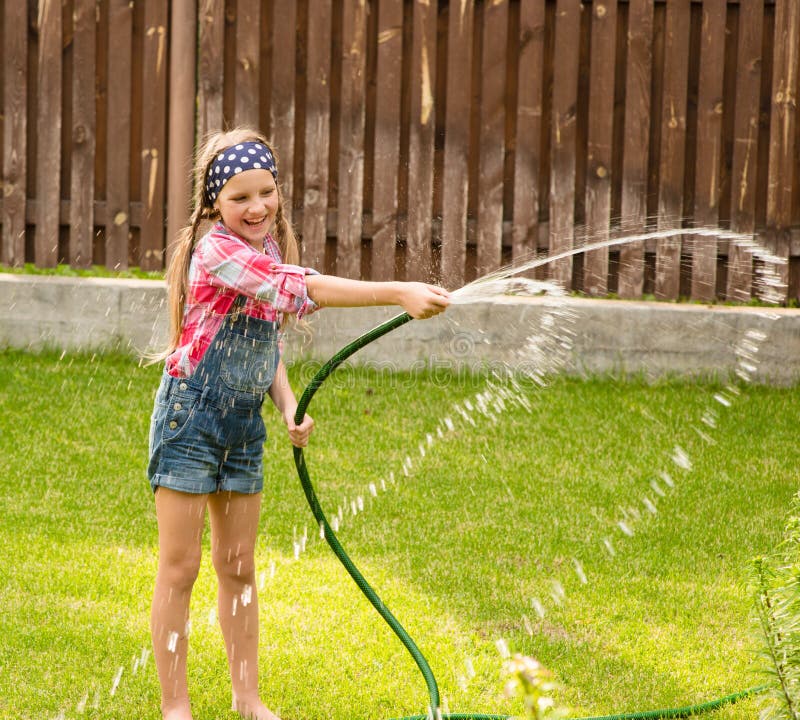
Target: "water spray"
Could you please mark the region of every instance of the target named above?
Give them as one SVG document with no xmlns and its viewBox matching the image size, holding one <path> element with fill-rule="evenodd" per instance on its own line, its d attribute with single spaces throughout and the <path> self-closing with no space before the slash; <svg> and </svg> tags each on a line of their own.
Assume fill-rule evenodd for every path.
<svg viewBox="0 0 800 720">
<path fill-rule="evenodd" d="M 361 591 L 392 630 L 413 658 L 425 681 L 429 697 L 429 706 L 427 715 L 408 716 L 393 720 L 508 720 L 511 716 L 485 713 L 442 713 L 438 685 L 429 664 L 414 641 L 367 581 L 343 548 L 323 511 L 310 478 L 302 447 L 294 447 L 294 460 L 303 490 L 312 513 L 320 528 L 320 533 Z M 531 260 L 518 266 L 499 270 L 464 286 L 453 294 L 456 302 L 470 302 L 476 299 L 478 287 L 500 289 L 504 281 L 511 276 L 581 252 L 656 237 L 664 238 L 684 234 L 718 237 L 732 241 L 767 263 L 777 265 L 784 263 L 783 259 L 769 255 L 754 242 L 752 236 L 706 228 L 670 230 L 612 239 L 565 251 L 555 256 Z M 295 423 L 301 424 L 312 398 L 327 378 L 345 361 L 362 348 L 412 320 L 408 313 L 402 313 L 384 322 L 360 336 L 337 352 L 318 370 L 301 395 L 295 416 Z M 709 712 L 765 691 L 768 685 L 760 685 L 707 702 L 679 707 L 584 718 L 579 720 L 655 720 L 663 718 L 685 718 Z M 769 289 L 777 284 L 774 272 L 768 272 L 764 284 Z M 506 292 L 514 293 L 516 288 L 513 281 L 505 286 Z"/>
</svg>

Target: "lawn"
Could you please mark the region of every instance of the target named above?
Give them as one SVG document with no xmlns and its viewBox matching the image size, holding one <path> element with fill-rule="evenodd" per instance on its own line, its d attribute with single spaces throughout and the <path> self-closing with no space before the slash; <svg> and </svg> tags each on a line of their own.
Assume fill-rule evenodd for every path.
<svg viewBox="0 0 800 720">
<path fill-rule="evenodd" d="M 488 396 L 486 379 L 478 377 L 387 374 L 345 368 L 324 386 L 310 408 L 318 426 L 306 457 L 324 509 L 341 524 L 340 541 L 429 659 L 448 710 L 517 714 L 522 708 L 502 696 L 502 649 L 532 655 L 552 669 L 564 687 L 559 699 L 583 716 L 697 703 L 762 683 L 753 663 L 759 640 L 748 587 L 751 557 L 770 551 L 780 539 L 792 496 L 798 490 L 796 437 L 799 391 L 740 384 L 733 390 L 708 382 L 558 378 L 546 387 L 525 384 L 518 395 L 502 384 Z M 0 450 L 4 467 L 0 495 L 0 603 L 0 718 L 158 719 L 158 689 L 148 641 L 149 598 L 156 566 L 156 529 L 152 498 L 145 476 L 148 421 L 160 368 L 141 368 L 129 357 L 0 352 Z M 296 478 L 290 446 L 274 412 L 268 412 L 268 468 L 258 552 L 263 696 L 287 720 L 377 720 L 426 712 L 426 686 L 411 660 L 321 540 Z M 214 579 L 207 552 L 192 602 L 190 677 L 196 720 L 233 719 L 223 648 L 214 613 Z M 717 718 L 752 718 L 758 713 L 755 699 L 718 711 Z M 304 367 L 291 370 L 298 390 L 310 374 Z"/>
</svg>

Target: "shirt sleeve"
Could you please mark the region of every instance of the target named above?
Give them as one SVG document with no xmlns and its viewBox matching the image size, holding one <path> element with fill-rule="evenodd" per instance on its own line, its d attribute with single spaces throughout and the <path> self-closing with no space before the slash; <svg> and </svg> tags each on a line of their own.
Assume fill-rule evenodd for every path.
<svg viewBox="0 0 800 720">
<path fill-rule="evenodd" d="M 295 265 L 279 263 L 264 253 L 259 252 L 243 241 L 225 233 L 213 231 L 207 235 L 201 255 L 201 260 L 212 285 L 233 289 L 239 293 L 270 304 L 278 311 L 296 314 L 299 319 L 317 309 L 317 305 L 309 298 L 305 279 L 308 274 L 318 274 L 315 270 Z"/>
</svg>

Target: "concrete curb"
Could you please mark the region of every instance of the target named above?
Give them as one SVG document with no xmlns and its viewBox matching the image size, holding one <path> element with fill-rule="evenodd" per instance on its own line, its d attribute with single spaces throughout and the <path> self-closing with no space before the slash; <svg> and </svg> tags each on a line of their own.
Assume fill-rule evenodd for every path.
<svg viewBox="0 0 800 720">
<path fill-rule="evenodd" d="M 740 368 L 742 358 L 755 369 L 753 379 L 786 385 L 800 380 L 800 310 L 560 298 L 533 298 L 503 297 L 496 302 L 456 305 L 439 317 L 423 322 L 412 322 L 358 352 L 352 363 L 394 370 L 448 369 L 490 370 L 497 366 L 561 365 L 576 373 L 715 376 L 728 376 Z M 138 353 L 163 347 L 167 333 L 166 293 L 163 282 L 152 281 L 0 274 L 0 346 L 36 350 L 50 347 L 73 351 L 119 350 Z M 397 308 L 328 309 L 309 316 L 307 332 L 289 331 L 285 355 L 289 361 L 322 362 L 360 334 L 397 313 Z"/>
</svg>

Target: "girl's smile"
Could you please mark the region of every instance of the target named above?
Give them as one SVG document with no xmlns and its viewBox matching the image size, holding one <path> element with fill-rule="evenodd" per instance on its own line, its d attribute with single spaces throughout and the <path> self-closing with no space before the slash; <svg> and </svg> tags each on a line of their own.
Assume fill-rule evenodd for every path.
<svg viewBox="0 0 800 720">
<path fill-rule="evenodd" d="M 240 173 L 228 180 L 218 197 L 215 204 L 226 227 L 244 239 L 260 251 L 264 237 L 269 231 L 275 218 L 279 205 L 277 186 L 271 172 L 265 169 L 252 169 Z"/>
</svg>

